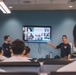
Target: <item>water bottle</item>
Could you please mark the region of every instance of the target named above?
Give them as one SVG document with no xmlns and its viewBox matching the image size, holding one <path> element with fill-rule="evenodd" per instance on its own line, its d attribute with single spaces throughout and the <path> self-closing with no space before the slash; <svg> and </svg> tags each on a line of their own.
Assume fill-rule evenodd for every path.
<svg viewBox="0 0 76 75">
<path fill-rule="evenodd" d="M 52 58 L 52 52 L 50 52 L 50 58 Z"/>
</svg>

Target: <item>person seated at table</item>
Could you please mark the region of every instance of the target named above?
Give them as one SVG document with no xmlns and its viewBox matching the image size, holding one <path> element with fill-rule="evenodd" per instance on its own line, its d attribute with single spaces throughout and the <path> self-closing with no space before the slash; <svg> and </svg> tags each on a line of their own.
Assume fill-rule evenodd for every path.
<svg viewBox="0 0 76 75">
<path fill-rule="evenodd" d="M 18 39 L 17 39 L 13 41 L 12 44 L 11 49 L 12 47 L 13 56 L 3 61 L 4 62 L 30 62 L 30 60 L 26 59 L 24 59 L 26 58 L 22 56 L 24 55 L 26 51 L 25 50 L 25 44 L 22 40 Z"/>
<path fill-rule="evenodd" d="M 28 59 L 33 59 L 28 57 L 30 53 L 30 48 L 27 46 L 25 46 L 25 52 L 24 57 L 26 57 Z"/>
</svg>

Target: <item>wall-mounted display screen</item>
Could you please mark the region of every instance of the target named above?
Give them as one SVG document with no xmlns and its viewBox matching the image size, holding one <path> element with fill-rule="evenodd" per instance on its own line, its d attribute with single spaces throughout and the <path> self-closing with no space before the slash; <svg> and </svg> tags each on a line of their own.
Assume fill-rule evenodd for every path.
<svg viewBox="0 0 76 75">
<path fill-rule="evenodd" d="M 29 42 L 46 42 L 51 41 L 51 33 L 52 29 L 51 26 L 23 26 L 23 40 Z"/>
</svg>

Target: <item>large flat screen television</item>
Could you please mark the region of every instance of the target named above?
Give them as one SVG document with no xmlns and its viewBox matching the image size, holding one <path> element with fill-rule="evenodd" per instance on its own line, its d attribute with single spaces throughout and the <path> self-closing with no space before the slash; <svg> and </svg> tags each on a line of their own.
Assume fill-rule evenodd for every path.
<svg viewBox="0 0 76 75">
<path fill-rule="evenodd" d="M 24 25 L 23 28 L 23 40 L 27 42 L 46 42 L 51 41 L 51 37 L 52 27 L 50 26 L 28 26 Z"/>
</svg>

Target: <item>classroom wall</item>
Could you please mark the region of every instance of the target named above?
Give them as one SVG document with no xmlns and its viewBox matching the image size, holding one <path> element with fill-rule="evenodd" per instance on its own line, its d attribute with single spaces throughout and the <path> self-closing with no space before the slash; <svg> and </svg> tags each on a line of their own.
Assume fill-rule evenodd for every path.
<svg viewBox="0 0 76 75">
<path fill-rule="evenodd" d="M 61 43 L 62 41 L 61 37 L 62 37 L 63 34 L 67 35 L 68 39 L 69 44 L 70 43 L 73 43 L 73 38 L 72 34 L 73 28 L 76 22 L 76 11 L 74 10 L 50 10 L 40 11 L 42 10 L 38 11 L 33 10 L 31 11 L 20 10 L 16 11 L 12 11 L 12 13 L 10 14 L 3 14 L 0 10 L 0 47 L 4 41 L 3 37 L 5 36 L 3 35 L 10 35 L 11 39 L 11 41 L 15 40 L 17 38 L 22 39 L 22 29 L 23 25 L 36 25 L 43 26 L 41 25 L 46 26 L 52 26 L 52 42 L 57 45 Z M 48 56 L 51 51 L 53 54 L 53 58 L 55 55 L 59 55 L 60 57 L 60 50 L 56 49 L 54 49 L 54 48 L 50 46 L 45 43 L 26 43 L 25 41 L 26 45 L 27 45 L 31 48 L 31 52 L 29 56 L 29 57 L 34 58 L 45 58 L 47 54 Z"/>
</svg>

